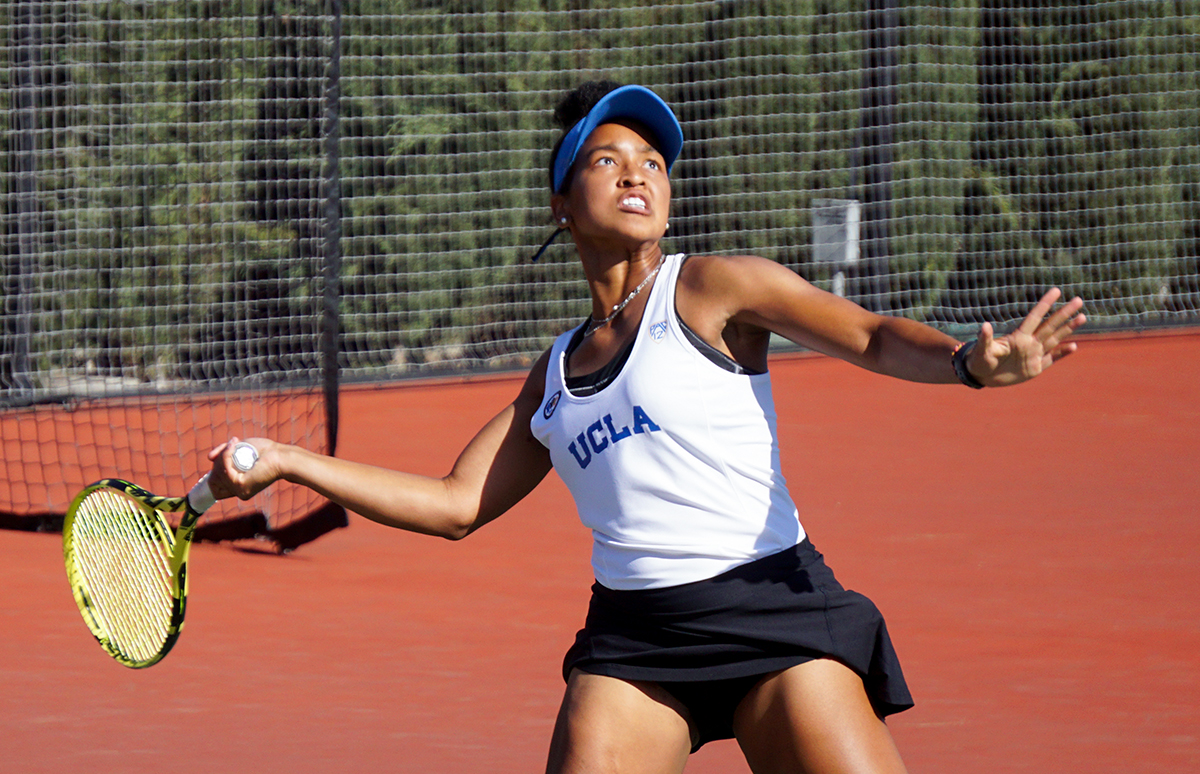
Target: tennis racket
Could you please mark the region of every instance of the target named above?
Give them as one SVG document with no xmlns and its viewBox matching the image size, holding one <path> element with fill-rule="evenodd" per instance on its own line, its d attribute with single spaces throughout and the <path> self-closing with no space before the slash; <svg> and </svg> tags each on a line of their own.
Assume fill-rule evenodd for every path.
<svg viewBox="0 0 1200 774">
<path fill-rule="evenodd" d="M 187 561 L 191 543 L 200 515 L 215 503 L 206 474 L 185 497 L 160 497 L 121 479 L 104 479 L 91 484 L 76 496 L 66 514 L 63 529 L 64 556 L 68 580 L 84 621 L 104 650 L 121 664 L 131 668 L 146 668 L 158 662 L 171 650 L 183 627 L 188 591 Z M 257 461 L 257 452 L 251 444 L 238 443 L 233 450 L 234 465 L 245 472 Z M 183 511 L 178 528 L 172 528 L 162 513 Z"/>
</svg>

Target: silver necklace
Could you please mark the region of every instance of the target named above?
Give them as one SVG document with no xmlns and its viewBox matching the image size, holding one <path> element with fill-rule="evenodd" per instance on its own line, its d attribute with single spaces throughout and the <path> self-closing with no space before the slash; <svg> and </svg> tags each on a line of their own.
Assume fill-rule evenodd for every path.
<svg viewBox="0 0 1200 774">
<path fill-rule="evenodd" d="M 630 292 L 619 304 L 613 306 L 611 313 L 600 321 L 590 320 L 582 337 L 587 338 L 609 323 L 639 294 L 661 269 L 665 259 L 665 255 L 661 257 L 656 266 L 635 289 Z"/>
</svg>

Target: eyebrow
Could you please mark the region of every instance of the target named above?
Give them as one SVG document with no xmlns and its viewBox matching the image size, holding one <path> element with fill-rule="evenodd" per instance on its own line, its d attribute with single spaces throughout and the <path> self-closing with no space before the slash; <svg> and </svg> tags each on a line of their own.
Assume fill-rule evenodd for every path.
<svg viewBox="0 0 1200 774">
<path fill-rule="evenodd" d="M 590 156 L 598 152 L 606 151 L 613 152 L 617 152 L 621 149 L 616 145 L 611 144 L 607 145 L 592 147 L 586 151 L 586 156 Z M 635 148 L 636 152 L 644 153 L 649 152 L 662 154 L 659 150 L 648 144 Z"/>
</svg>

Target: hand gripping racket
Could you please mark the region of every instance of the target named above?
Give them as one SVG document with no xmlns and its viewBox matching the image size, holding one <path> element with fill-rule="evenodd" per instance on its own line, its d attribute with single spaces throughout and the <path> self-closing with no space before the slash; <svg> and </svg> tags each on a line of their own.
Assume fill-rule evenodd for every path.
<svg viewBox="0 0 1200 774">
<path fill-rule="evenodd" d="M 71 503 L 63 524 L 63 545 L 67 576 L 83 619 L 104 650 L 120 663 L 131 668 L 146 668 L 158 662 L 170 651 L 183 627 L 188 589 L 187 562 L 191 541 L 201 514 L 215 503 L 206 474 L 185 497 L 163 498 L 121 479 L 102 479 L 85 488 Z M 250 444 L 238 443 L 233 450 L 234 465 L 248 471 L 257 460 L 257 452 Z M 178 528 L 172 529 L 162 513 L 183 511 Z"/>
</svg>

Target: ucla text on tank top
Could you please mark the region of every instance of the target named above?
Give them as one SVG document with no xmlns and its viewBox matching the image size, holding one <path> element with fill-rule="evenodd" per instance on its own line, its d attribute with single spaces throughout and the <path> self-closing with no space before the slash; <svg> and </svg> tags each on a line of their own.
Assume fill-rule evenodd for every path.
<svg viewBox="0 0 1200 774">
<path fill-rule="evenodd" d="M 573 495 L 582 523 L 593 531 L 593 567 L 597 581 L 612 589 L 641 589 L 671 586 L 710 578 L 737 566 L 791 547 L 805 537 L 782 474 L 769 374 L 736 374 L 713 363 L 689 342 L 675 314 L 675 290 L 683 255 L 668 256 L 652 288 L 630 355 L 621 372 L 597 394 L 573 396 L 565 386 L 566 349 L 576 329 L 559 336 L 550 351 L 543 404 L 530 423 L 534 436 L 549 449 L 553 465 Z"/>
</svg>

